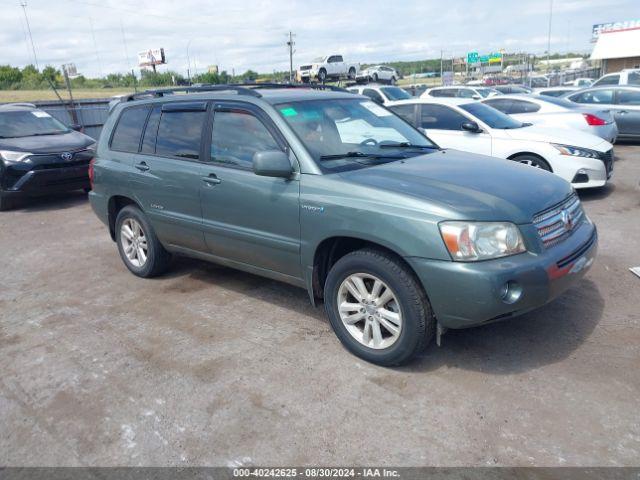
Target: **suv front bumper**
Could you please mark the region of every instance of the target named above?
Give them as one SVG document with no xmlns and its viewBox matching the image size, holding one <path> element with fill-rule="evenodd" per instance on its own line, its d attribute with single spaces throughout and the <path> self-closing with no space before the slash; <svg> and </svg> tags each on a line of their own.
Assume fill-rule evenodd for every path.
<svg viewBox="0 0 640 480">
<path fill-rule="evenodd" d="M 11 185 L 0 190 L 0 194 L 4 196 L 31 196 L 70 191 L 89 188 L 90 184 L 88 174 L 88 165 L 82 165 L 38 170 L 31 170 L 25 173 Z"/>
<path fill-rule="evenodd" d="M 443 326 L 449 328 L 464 328 L 514 317 L 535 309 L 551 301 L 578 282 L 593 263 L 597 250 L 597 232 L 595 226 L 589 223 L 576 230 L 567 240 L 539 254 L 529 252 L 505 258 L 479 262 L 461 262 L 434 260 L 414 257 L 406 258 L 422 282 L 436 317 Z M 511 303 L 503 298 L 506 284 L 522 289 L 520 297 Z"/>
</svg>

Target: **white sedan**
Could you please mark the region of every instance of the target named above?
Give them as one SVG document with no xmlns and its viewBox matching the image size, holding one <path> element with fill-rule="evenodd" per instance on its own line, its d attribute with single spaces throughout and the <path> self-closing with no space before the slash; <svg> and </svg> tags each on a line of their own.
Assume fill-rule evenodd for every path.
<svg viewBox="0 0 640 480">
<path fill-rule="evenodd" d="M 380 82 L 387 82 L 394 85 L 401 76 L 398 73 L 394 68 L 382 65 L 374 65 L 361 70 L 356 79 L 362 79 L 367 81 Z"/>
<path fill-rule="evenodd" d="M 482 102 L 505 113 L 522 122 L 528 122 L 541 126 L 557 128 L 568 128 L 580 130 L 598 136 L 614 144 L 619 133 L 613 115 L 609 109 L 601 108 L 596 106 L 580 105 L 561 98 L 530 95 L 522 95 L 514 94 L 486 99 Z"/>
<path fill-rule="evenodd" d="M 532 125 L 521 122 L 487 105 L 462 99 L 411 99 L 392 103 L 387 107 L 421 130 L 439 146 L 512 160 L 555 173 L 570 182 L 576 188 L 600 187 L 605 185 L 613 171 L 613 145 L 597 136 L 570 129 L 563 130 Z"/>
</svg>

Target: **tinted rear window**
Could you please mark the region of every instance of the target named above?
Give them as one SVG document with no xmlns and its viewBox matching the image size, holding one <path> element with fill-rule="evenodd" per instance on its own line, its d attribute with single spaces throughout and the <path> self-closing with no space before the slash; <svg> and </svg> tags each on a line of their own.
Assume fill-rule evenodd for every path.
<svg viewBox="0 0 640 480">
<path fill-rule="evenodd" d="M 157 134 L 156 147 L 156 154 L 166 156 L 193 159 L 199 159 L 202 133 L 204 123 L 206 115 L 206 111 L 176 111 L 174 112 L 163 112 L 161 116 Z"/>
<path fill-rule="evenodd" d="M 142 133 L 149 110 L 149 107 L 134 107 L 123 110 L 116 126 L 111 142 L 111 149 L 126 152 L 137 153 L 139 149 L 140 141 Z"/>
</svg>

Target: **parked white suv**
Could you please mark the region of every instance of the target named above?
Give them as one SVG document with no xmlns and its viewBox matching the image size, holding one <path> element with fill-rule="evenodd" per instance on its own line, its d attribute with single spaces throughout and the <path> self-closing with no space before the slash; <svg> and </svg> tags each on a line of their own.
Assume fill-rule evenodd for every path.
<svg viewBox="0 0 640 480">
<path fill-rule="evenodd" d="M 371 66 L 365 69 L 361 70 L 357 77 L 359 81 L 360 80 L 371 81 L 376 82 L 388 82 L 391 84 L 395 84 L 400 77 L 397 71 L 391 67 L 386 66 L 382 65 L 377 65 L 375 66 Z"/>
<path fill-rule="evenodd" d="M 623 85 L 640 86 L 640 69 L 625 69 L 619 72 L 608 74 L 601 77 L 592 84 L 591 87 L 614 85 Z"/>
<path fill-rule="evenodd" d="M 314 59 L 310 64 L 300 66 L 298 70 L 299 80 L 303 82 L 308 83 L 317 79 L 321 83 L 331 79 L 336 79 L 347 78 L 355 80 L 359 70 L 359 63 L 353 63 L 345 62 L 342 55 L 329 55 Z"/>
<path fill-rule="evenodd" d="M 512 160 L 555 173 L 572 184 L 576 188 L 603 187 L 613 173 L 613 145 L 599 137 L 576 130 L 545 127 L 523 123 L 485 104 L 461 99 L 416 99 L 394 102 L 389 108 L 421 130 L 439 146 Z"/>
</svg>

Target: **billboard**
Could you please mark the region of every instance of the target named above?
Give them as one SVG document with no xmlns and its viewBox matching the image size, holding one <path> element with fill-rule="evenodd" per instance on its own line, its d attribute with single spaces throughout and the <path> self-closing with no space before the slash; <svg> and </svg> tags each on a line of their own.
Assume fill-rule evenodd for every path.
<svg viewBox="0 0 640 480">
<path fill-rule="evenodd" d="M 593 42 L 597 41 L 598 38 L 601 33 L 610 32 L 623 31 L 625 30 L 640 29 L 640 18 L 635 20 L 631 20 L 620 22 L 612 22 L 608 23 L 594 24 L 592 28 L 592 36 L 591 41 Z"/>
<path fill-rule="evenodd" d="M 491 53 L 487 55 L 479 55 L 478 52 L 469 52 L 467 55 L 467 63 L 471 64 L 482 63 L 487 63 L 491 64 L 496 63 L 502 63 L 502 53 Z"/>
<path fill-rule="evenodd" d="M 160 65 L 166 63 L 165 54 L 163 48 L 156 48 L 143 51 L 138 53 L 138 64 L 140 67 Z"/>
</svg>

